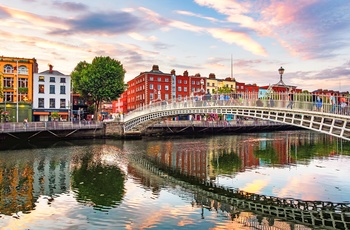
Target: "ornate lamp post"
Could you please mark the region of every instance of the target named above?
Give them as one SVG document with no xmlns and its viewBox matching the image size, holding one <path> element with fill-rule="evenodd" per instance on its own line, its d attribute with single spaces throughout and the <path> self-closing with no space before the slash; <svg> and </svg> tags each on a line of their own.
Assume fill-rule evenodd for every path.
<svg viewBox="0 0 350 230">
<path fill-rule="evenodd" d="M 284 72 L 283 66 L 282 68 L 281 66 L 278 70 L 278 71 L 280 75 L 280 83 L 281 81 L 284 85 L 282 78 L 282 76 Z"/>
</svg>

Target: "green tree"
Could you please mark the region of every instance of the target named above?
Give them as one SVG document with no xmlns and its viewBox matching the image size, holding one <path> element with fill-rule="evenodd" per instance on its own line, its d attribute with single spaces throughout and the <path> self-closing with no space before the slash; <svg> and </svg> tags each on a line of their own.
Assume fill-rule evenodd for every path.
<svg viewBox="0 0 350 230">
<path fill-rule="evenodd" d="M 125 86 L 124 81 L 125 71 L 122 64 L 118 61 L 109 57 L 95 57 L 91 64 L 85 61 L 79 62 L 71 74 L 72 79 L 73 83 L 73 87 L 74 91 L 79 93 L 84 99 L 93 103 L 95 109 L 94 112 L 95 112 L 94 119 L 96 120 L 101 106 L 104 101 L 110 101 L 118 99 L 125 90 Z"/>
</svg>

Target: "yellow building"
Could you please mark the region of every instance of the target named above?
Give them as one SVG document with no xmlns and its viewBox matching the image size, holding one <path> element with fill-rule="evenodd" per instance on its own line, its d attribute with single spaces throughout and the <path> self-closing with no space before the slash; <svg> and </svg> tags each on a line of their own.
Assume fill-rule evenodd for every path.
<svg viewBox="0 0 350 230">
<path fill-rule="evenodd" d="M 0 110 L 10 112 L 10 121 L 21 121 L 26 118 L 31 119 L 31 106 L 33 98 L 33 75 L 38 72 L 38 66 L 37 62 L 35 58 L 30 59 L 26 58 L 8 57 L 0 56 L 0 70 L 1 82 L 0 86 L 2 90 L 2 94 L 0 98 Z"/>
<path fill-rule="evenodd" d="M 235 78 L 217 79 L 216 80 L 215 74 L 211 73 L 209 76 L 209 78 L 207 80 L 207 92 L 208 90 L 211 94 L 215 94 L 218 93 L 219 90 L 223 88 L 226 88 L 231 90 L 231 92 L 235 92 L 236 90 L 236 82 Z"/>
<path fill-rule="evenodd" d="M 218 80 L 215 78 L 215 74 L 214 73 L 210 73 L 212 74 L 209 74 L 209 78 L 207 80 L 207 84 L 206 88 L 208 92 L 209 91 L 210 94 L 216 94 L 218 90 L 219 86 L 218 84 Z"/>
</svg>

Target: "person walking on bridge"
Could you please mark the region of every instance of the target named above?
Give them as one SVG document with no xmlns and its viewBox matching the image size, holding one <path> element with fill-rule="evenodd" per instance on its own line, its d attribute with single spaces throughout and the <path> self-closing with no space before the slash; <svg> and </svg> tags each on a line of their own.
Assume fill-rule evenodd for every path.
<svg viewBox="0 0 350 230">
<path fill-rule="evenodd" d="M 287 110 L 290 106 L 290 109 L 292 109 L 294 96 L 291 88 L 289 88 L 289 92 L 288 97 L 289 102 L 287 106 Z"/>
</svg>

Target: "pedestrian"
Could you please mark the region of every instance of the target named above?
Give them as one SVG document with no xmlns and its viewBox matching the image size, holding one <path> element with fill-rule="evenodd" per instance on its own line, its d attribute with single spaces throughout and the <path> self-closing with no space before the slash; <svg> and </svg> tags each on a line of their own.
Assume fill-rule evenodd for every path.
<svg viewBox="0 0 350 230">
<path fill-rule="evenodd" d="M 321 112 L 322 104 L 322 98 L 318 95 L 316 98 L 316 111 Z"/>
<path fill-rule="evenodd" d="M 268 102 L 270 107 L 274 107 L 274 101 L 272 97 L 269 97 L 269 101 Z"/>
<path fill-rule="evenodd" d="M 289 89 L 290 93 L 288 95 L 289 105 L 288 103 L 287 108 L 291 107 L 289 108 L 292 109 L 293 103 L 293 98 L 294 96 L 292 91 L 291 88 Z"/>
<path fill-rule="evenodd" d="M 330 113 L 334 113 L 336 109 L 336 99 L 334 95 L 334 93 L 331 93 L 330 99 L 331 107 Z"/>
<path fill-rule="evenodd" d="M 28 126 L 28 118 L 25 118 L 23 122 L 24 129 L 25 128 L 29 127 Z"/>
</svg>

